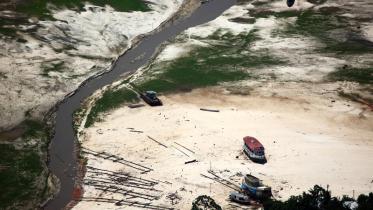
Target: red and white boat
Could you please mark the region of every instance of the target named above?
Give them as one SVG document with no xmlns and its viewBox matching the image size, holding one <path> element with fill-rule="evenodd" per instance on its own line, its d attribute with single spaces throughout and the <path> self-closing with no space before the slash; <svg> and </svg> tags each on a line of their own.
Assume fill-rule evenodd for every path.
<svg viewBox="0 0 373 210">
<path fill-rule="evenodd" d="M 247 136 L 243 138 L 244 143 L 243 148 L 244 152 L 248 155 L 248 157 L 254 161 L 259 162 L 264 162 L 266 161 L 265 154 L 265 150 L 263 146 L 256 138 L 248 136 Z"/>
</svg>

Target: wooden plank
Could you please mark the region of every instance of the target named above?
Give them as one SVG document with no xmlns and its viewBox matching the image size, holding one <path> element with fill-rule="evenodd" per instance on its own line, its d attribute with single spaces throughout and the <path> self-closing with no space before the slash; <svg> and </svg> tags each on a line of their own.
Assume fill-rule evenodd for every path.
<svg viewBox="0 0 373 210">
<path fill-rule="evenodd" d="M 173 142 L 176 144 L 191 152 L 194 154 L 195 154 L 195 152 L 184 146 L 176 142 Z"/>
<path fill-rule="evenodd" d="M 220 110 L 213 109 L 201 108 L 199 109 L 202 111 L 215 112 L 220 112 Z"/>
<path fill-rule="evenodd" d="M 149 136 L 147 136 L 147 137 L 160 145 L 166 148 L 168 148 L 168 147 L 160 142 Z"/>
</svg>

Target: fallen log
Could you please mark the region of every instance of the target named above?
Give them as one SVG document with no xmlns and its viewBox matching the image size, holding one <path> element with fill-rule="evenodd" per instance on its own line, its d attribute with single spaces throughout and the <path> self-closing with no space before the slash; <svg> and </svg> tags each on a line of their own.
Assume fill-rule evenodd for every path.
<svg viewBox="0 0 373 210">
<path fill-rule="evenodd" d="M 195 158 L 194 160 L 184 162 L 186 163 L 184 164 L 188 164 L 198 162 Z"/>
<path fill-rule="evenodd" d="M 220 110 L 211 109 L 201 108 L 199 109 L 202 111 L 215 112 L 220 112 Z"/>
</svg>

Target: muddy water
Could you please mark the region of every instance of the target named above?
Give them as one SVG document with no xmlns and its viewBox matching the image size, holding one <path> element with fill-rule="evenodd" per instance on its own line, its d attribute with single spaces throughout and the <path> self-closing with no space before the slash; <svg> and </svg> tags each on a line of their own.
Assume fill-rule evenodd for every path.
<svg viewBox="0 0 373 210">
<path fill-rule="evenodd" d="M 59 178 L 61 185 L 60 191 L 53 200 L 49 201 L 45 207 L 48 210 L 55 210 L 64 208 L 72 199 L 72 193 L 74 185 L 74 179 L 77 172 L 77 155 L 74 151 L 74 144 L 76 141 L 75 134 L 72 126 L 73 122 L 72 115 L 74 111 L 80 107 L 82 101 L 89 96 L 95 91 L 106 85 L 110 84 L 117 80 L 119 76 L 125 73 L 130 73 L 134 72 L 140 67 L 144 65 L 151 59 L 155 52 L 157 47 L 164 42 L 177 35 L 186 29 L 197 25 L 205 23 L 216 18 L 223 12 L 236 3 L 236 0 L 212 0 L 207 3 L 203 4 L 189 17 L 165 28 L 159 32 L 153 34 L 146 37 L 134 48 L 128 51 L 117 60 L 111 71 L 103 75 L 88 82 L 78 90 L 75 94 L 68 98 L 58 106 L 55 128 L 55 135 L 51 142 L 49 153 L 50 159 L 48 166 L 52 173 Z M 136 62 L 131 62 L 136 58 Z"/>
</svg>

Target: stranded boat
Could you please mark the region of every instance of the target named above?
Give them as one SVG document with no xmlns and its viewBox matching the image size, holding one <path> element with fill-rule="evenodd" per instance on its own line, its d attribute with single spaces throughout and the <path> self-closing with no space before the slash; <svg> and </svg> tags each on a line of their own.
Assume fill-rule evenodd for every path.
<svg viewBox="0 0 373 210">
<path fill-rule="evenodd" d="M 256 162 L 266 162 L 265 154 L 263 145 L 255 138 L 253 137 L 247 136 L 243 138 L 244 143 L 243 148 L 244 152 L 247 154 L 250 159 Z"/>
<path fill-rule="evenodd" d="M 243 179 L 242 183 L 240 187 L 244 192 L 253 197 L 259 199 L 264 199 L 268 198 L 272 196 L 271 187 L 263 185 L 261 181 L 256 177 L 249 174 L 247 174 Z"/>
<path fill-rule="evenodd" d="M 156 92 L 154 91 L 147 91 L 143 93 L 140 93 L 140 96 L 145 102 L 151 106 L 162 106 L 162 102 L 157 96 Z"/>
<path fill-rule="evenodd" d="M 231 192 L 229 196 L 229 199 L 234 202 L 236 202 L 242 204 L 246 204 L 246 205 L 250 204 L 250 200 L 249 196 L 246 195 L 238 192 Z"/>
</svg>

